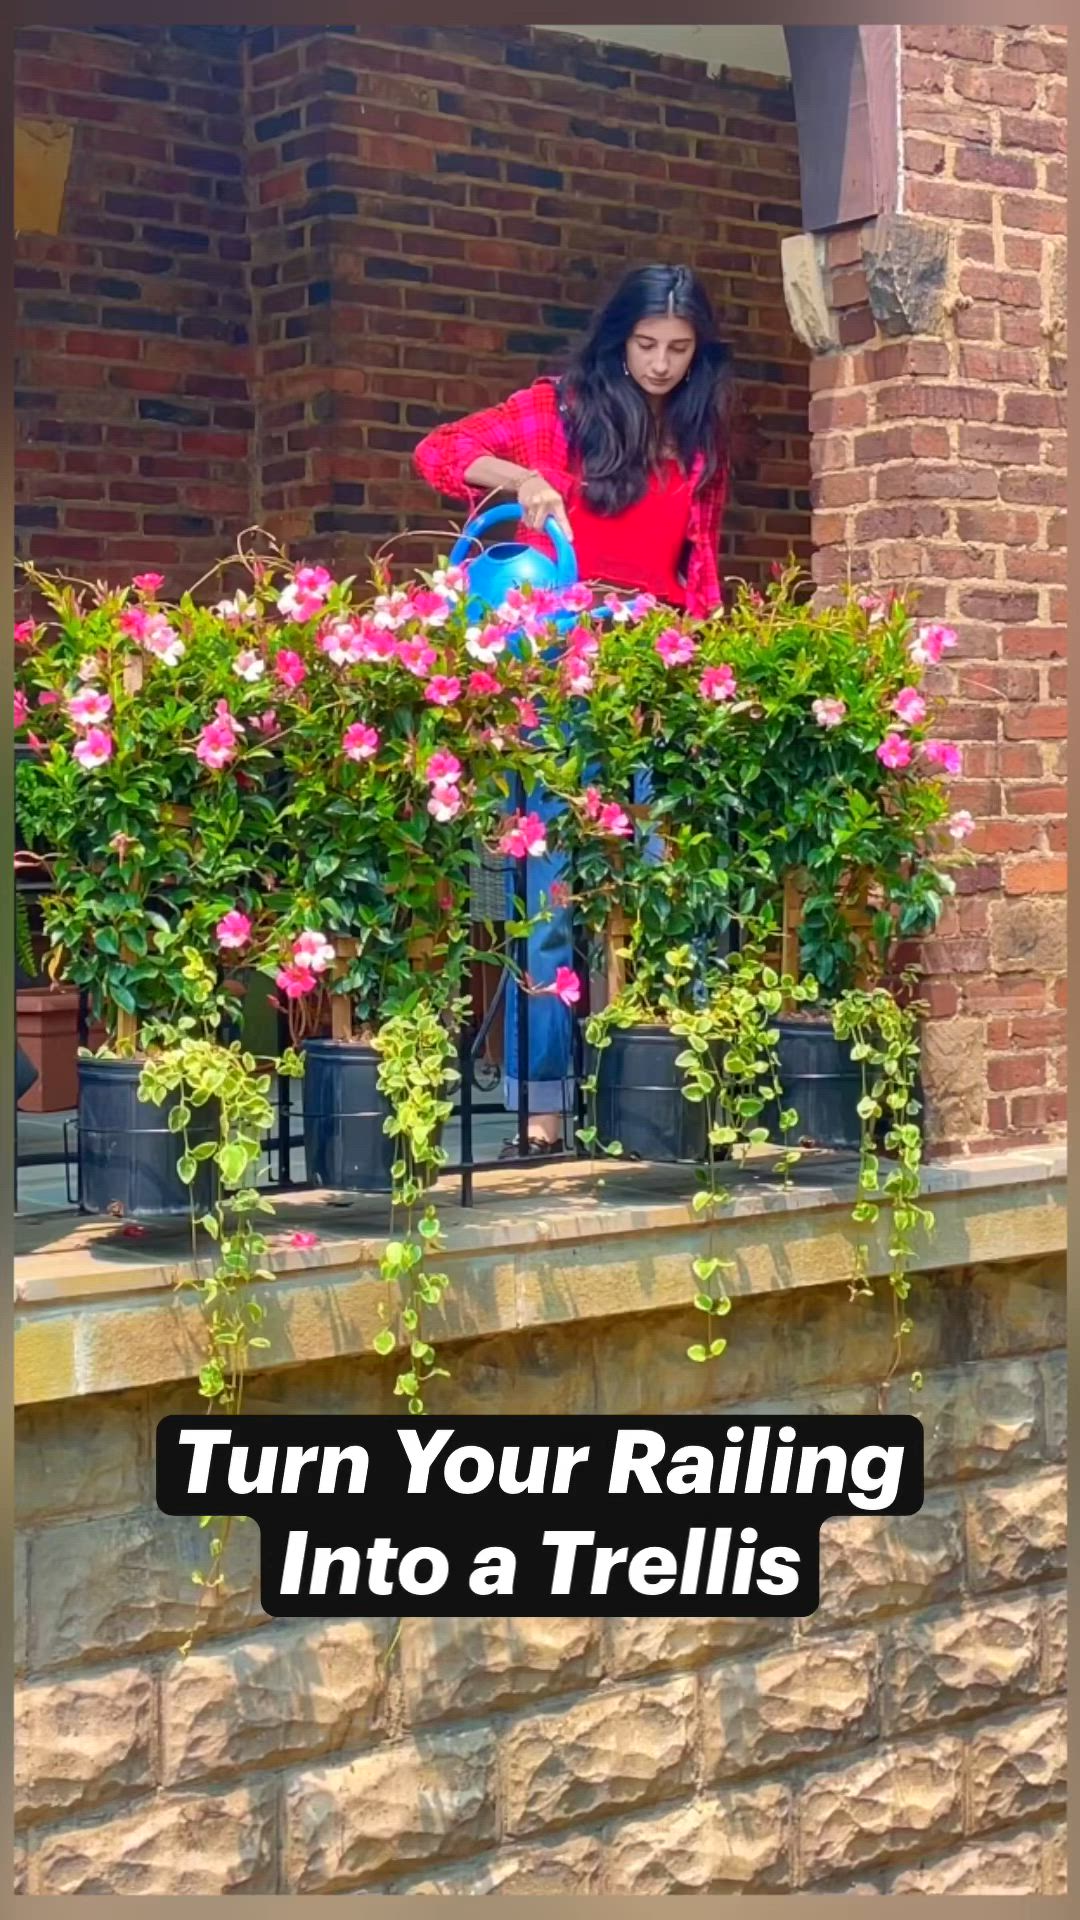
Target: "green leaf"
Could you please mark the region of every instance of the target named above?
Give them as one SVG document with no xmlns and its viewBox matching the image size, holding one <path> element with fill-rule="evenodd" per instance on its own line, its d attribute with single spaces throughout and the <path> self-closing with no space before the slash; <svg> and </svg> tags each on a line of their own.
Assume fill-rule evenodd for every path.
<svg viewBox="0 0 1080 1920">
<path fill-rule="evenodd" d="M 703 1363 L 707 1361 L 709 1357 L 709 1353 L 705 1346 L 701 1344 L 693 1344 L 687 1350 L 687 1357 L 693 1362 Z"/>
<path fill-rule="evenodd" d="M 377 1333 L 372 1342 L 375 1351 L 383 1356 L 390 1354 L 396 1348 L 396 1340 L 392 1330 L 385 1328 Z"/>
</svg>

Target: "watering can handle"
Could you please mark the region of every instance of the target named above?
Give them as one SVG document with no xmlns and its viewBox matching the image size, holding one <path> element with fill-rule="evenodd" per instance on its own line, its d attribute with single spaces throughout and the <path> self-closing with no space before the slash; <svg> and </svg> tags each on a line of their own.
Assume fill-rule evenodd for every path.
<svg viewBox="0 0 1080 1920">
<path fill-rule="evenodd" d="M 468 522 L 449 556 L 449 563 L 455 565 L 465 563 L 474 540 L 492 527 L 510 521 L 520 521 L 522 508 L 516 503 L 509 502 L 494 506 Z M 543 530 L 554 546 L 556 558 L 557 584 L 562 587 L 574 584 L 578 578 L 576 557 L 572 546 L 553 517 L 548 517 Z"/>
</svg>

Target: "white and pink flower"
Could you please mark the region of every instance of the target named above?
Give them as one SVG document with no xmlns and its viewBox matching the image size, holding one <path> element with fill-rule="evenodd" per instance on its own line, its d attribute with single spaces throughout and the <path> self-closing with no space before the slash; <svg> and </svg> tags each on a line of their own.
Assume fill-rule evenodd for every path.
<svg viewBox="0 0 1080 1920">
<path fill-rule="evenodd" d="M 73 751 L 73 757 L 84 769 L 91 770 L 104 765 L 112 756 L 114 749 L 113 739 L 108 730 L 92 725 L 76 742 Z"/>
<path fill-rule="evenodd" d="M 329 622 L 319 633 L 318 646 L 336 665 L 345 666 L 358 664 L 366 658 L 366 649 L 362 628 L 354 618 L 346 616 Z"/>
<path fill-rule="evenodd" d="M 232 909 L 224 915 L 215 928 L 215 935 L 219 946 L 224 949 L 239 951 L 247 945 L 250 939 L 252 928 L 252 923 L 249 917 L 239 909 Z"/>
<path fill-rule="evenodd" d="M 811 712 L 818 725 L 824 729 L 830 730 L 842 724 L 847 712 L 846 704 L 842 699 L 831 697 L 821 697 L 811 702 Z"/>
<path fill-rule="evenodd" d="M 633 836 L 633 823 L 625 811 L 613 802 L 602 804 L 598 818 L 598 824 L 601 832 L 606 836 L 623 838 Z"/>
<path fill-rule="evenodd" d="M 437 651 L 427 642 L 419 639 L 409 639 L 398 642 L 396 648 L 397 656 L 402 666 L 416 677 L 426 679 L 430 674 L 438 659 Z"/>
<path fill-rule="evenodd" d="M 354 723 L 346 729 L 342 739 L 342 750 L 346 758 L 356 762 L 361 762 L 371 759 L 378 751 L 381 741 L 381 737 L 377 729 L 364 723 Z"/>
<path fill-rule="evenodd" d="M 434 571 L 432 577 L 433 589 L 448 598 L 455 599 L 459 598 L 465 589 L 467 581 L 466 571 L 460 564 L 450 564 L 446 568 Z"/>
<path fill-rule="evenodd" d="M 957 644 L 957 636 L 953 628 L 937 623 L 925 623 L 919 626 L 915 639 L 908 645 L 909 656 L 914 663 L 925 666 L 938 664 L 944 653 L 955 648 Z"/>
<path fill-rule="evenodd" d="M 184 643 L 163 614 L 146 615 L 141 633 L 137 636 L 142 647 L 169 667 L 178 665 L 185 652 Z"/>
<path fill-rule="evenodd" d="M 901 690 L 892 703 L 891 711 L 896 715 L 899 722 L 905 726 L 918 726 L 925 720 L 927 712 L 926 701 L 915 687 L 906 687 Z"/>
<path fill-rule="evenodd" d="M 239 653 L 233 663 L 233 672 L 248 684 L 254 684 L 264 676 L 266 669 L 266 663 L 260 654 L 254 649 L 245 649 Z"/>
<path fill-rule="evenodd" d="M 506 633 L 496 625 L 489 625 L 482 628 L 473 626 L 467 630 L 465 646 L 468 653 L 475 659 L 487 666 L 493 665 L 505 650 L 507 645 Z"/>
<path fill-rule="evenodd" d="M 951 838 L 955 841 L 960 842 L 967 838 L 975 829 L 975 821 L 970 811 L 966 809 L 960 809 L 953 812 L 946 823 L 947 829 Z"/>
<path fill-rule="evenodd" d="M 292 954 L 293 965 L 315 975 L 322 974 L 334 961 L 336 951 L 320 930 L 306 929 L 293 941 Z"/>
<path fill-rule="evenodd" d="M 427 809 L 436 821 L 444 823 L 451 821 L 461 812 L 464 804 L 459 788 L 452 780 L 438 780 L 433 784 L 427 803 Z"/>
<path fill-rule="evenodd" d="M 703 698 L 715 702 L 723 702 L 733 699 L 736 693 L 736 684 L 733 670 L 727 663 L 706 667 L 700 677 L 698 690 Z"/>
<path fill-rule="evenodd" d="M 438 748 L 428 757 L 423 776 L 431 783 L 449 782 L 454 783 L 458 781 L 462 772 L 462 764 L 453 753 L 443 748 Z"/>
<path fill-rule="evenodd" d="M 278 596 L 278 610 L 295 622 L 306 622 L 320 612 L 329 596 L 333 583 L 331 574 L 321 566 L 303 566 L 297 569 L 293 579 Z"/>
<path fill-rule="evenodd" d="M 868 623 L 871 627 L 884 623 L 886 612 L 886 602 L 879 594 L 869 593 L 859 597 L 857 603 L 861 610 L 867 615 Z"/>
<path fill-rule="evenodd" d="M 514 859 L 545 855 L 547 851 L 546 826 L 541 817 L 533 811 L 526 815 L 513 815 L 498 842 L 499 851 Z"/>
<path fill-rule="evenodd" d="M 258 612 L 258 602 L 252 597 L 239 590 L 233 598 L 225 598 L 214 605 L 213 612 L 230 625 L 238 625 L 255 617 Z"/>
<path fill-rule="evenodd" d="M 576 582 L 560 590 L 558 611 L 581 613 L 587 612 L 595 605 L 595 594 L 585 583 Z"/>
<path fill-rule="evenodd" d="M 68 699 L 67 711 L 74 725 L 79 728 L 102 725 L 107 721 L 112 710 L 112 701 L 109 695 L 95 688 L 88 687 Z"/>
<path fill-rule="evenodd" d="M 665 665 L 669 668 L 687 664 L 692 660 L 697 651 L 697 646 L 691 637 L 674 628 L 667 628 L 654 641 L 655 650 Z"/>
<path fill-rule="evenodd" d="M 890 732 L 876 749 L 877 756 L 884 766 L 892 770 L 901 769 L 909 765 L 912 757 L 912 742 L 904 736 L 895 732 Z"/>
</svg>

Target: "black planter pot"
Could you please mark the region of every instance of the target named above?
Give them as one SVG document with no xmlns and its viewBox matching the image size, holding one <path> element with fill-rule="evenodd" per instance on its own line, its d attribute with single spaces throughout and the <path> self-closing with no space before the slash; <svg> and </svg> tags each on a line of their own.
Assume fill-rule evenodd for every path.
<svg viewBox="0 0 1080 1920">
<path fill-rule="evenodd" d="M 376 1084 L 380 1057 L 372 1048 L 329 1039 L 310 1039 L 304 1044 L 303 1123 L 307 1179 L 312 1185 L 336 1191 L 379 1194 L 392 1191 L 392 1166 L 403 1154 L 403 1143 L 383 1130 L 391 1108 Z"/>
<path fill-rule="evenodd" d="M 139 1100 L 137 1092 L 142 1062 L 88 1059 L 78 1061 L 78 1187 L 80 1211 L 92 1214 L 119 1213 L 129 1218 L 189 1215 L 193 1199 L 198 1214 L 213 1204 L 215 1177 L 213 1166 L 203 1161 L 190 1188 L 179 1179 L 176 1168 L 184 1147 L 183 1136 L 168 1129 L 168 1114 L 177 1103 L 174 1095 L 159 1107 Z M 218 1138 L 218 1115 L 211 1106 L 195 1109 L 186 1135 L 190 1147 Z"/>
<path fill-rule="evenodd" d="M 779 1033 L 779 1069 L 784 1105 L 795 1109 L 799 1117 L 790 1141 L 841 1150 L 857 1150 L 861 1140 L 861 1122 L 856 1108 L 863 1092 L 860 1065 L 851 1059 L 851 1042 L 837 1040 L 830 1023 L 780 1019 L 775 1023 Z M 771 1137 L 778 1138 L 778 1110 L 773 1106 L 762 1115 L 762 1124 L 769 1125 Z"/>
<path fill-rule="evenodd" d="M 609 1046 L 599 1052 L 596 1103 L 598 1136 L 602 1144 L 619 1141 L 625 1157 L 655 1162 L 681 1162 L 704 1163 L 708 1154 L 706 1104 L 687 1101 L 683 1096 L 684 1074 L 674 1063 L 686 1043 L 661 1027 L 635 1027 L 613 1030 Z"/>
</svg>

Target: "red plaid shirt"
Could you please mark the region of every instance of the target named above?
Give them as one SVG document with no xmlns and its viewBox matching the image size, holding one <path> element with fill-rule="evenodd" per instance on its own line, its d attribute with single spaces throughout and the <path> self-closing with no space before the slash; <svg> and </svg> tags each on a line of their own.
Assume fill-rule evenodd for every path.
<svg viewBox="0 0 1080 1920">
<path fill-rule="evenodd" d="M 566 500 L 579 486 L 580 470 L 572 461 L 555 380 L 544 376 L 529 387 L 513 392 L 504 403 L 435 428 L 416 448 L 414 458 L 418 471 L 437 492 L 466 500 L 474 511 L 486 494 L 467 483 L 464 475 L 473 462 L 487 455 L 538 471 Z M 692 496 L 688 529 L 688 555 L 686 575 L 687 610 L 692 617 L 705 617 L 720 605 L 722 597 L 718 560 L 720 527 L 727 489 L 727 473 L 722 466 L 708 486 Z M 704 462 L 700 454 L 689 471 L 695 485 Z"/>
</svg>

